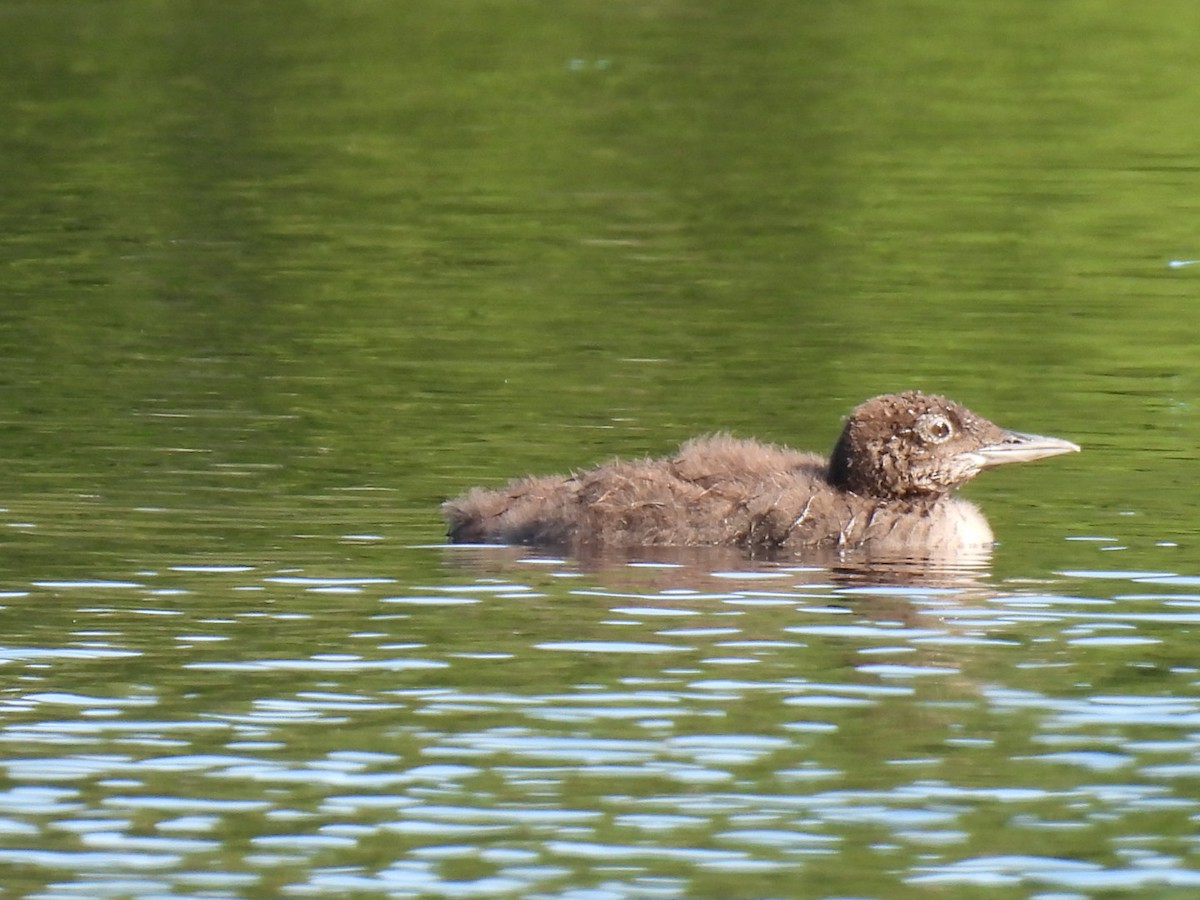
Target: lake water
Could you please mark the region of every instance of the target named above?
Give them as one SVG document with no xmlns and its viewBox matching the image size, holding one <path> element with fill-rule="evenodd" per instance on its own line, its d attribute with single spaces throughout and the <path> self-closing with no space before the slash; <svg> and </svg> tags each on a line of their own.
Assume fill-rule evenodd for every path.
<svg viewBox="0 0 1200 900">
<path fill-rule="evenodd" d="M 0 416 L 0 884 L 10 897 L 697 898 L 1163 900 L 1200 893 L 1200 558 L 1194 488 L 1200 433 L 1198 142 L 1194 4 L 1014 3 L 432 2 L 136 4 L 0 4 L 0 383 L 7 401 Z M 687 436 L 716 429 L 825 450 L 849 407 L 872 394 L 914 387 L 945 393 L 1005 426 L 1077 440 L 1084 453 L 985 475 L 965 493 L 986 512 L 1001 543 L 973 565 L 876 567 L 851 558 L 756 561 L 720 551 L 580 559 L 511 548 L 446 547 L 437 504 L 468 486 L 671 449 Z"/>
</svg>

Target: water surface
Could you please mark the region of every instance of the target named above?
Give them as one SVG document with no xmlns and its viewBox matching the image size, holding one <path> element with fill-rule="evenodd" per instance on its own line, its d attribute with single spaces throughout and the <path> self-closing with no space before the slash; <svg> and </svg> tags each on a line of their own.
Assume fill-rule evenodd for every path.
<svg viewBox="0 0 1200 900">
<path fill-rule="evenodd" d="M 981 8 L 929 2 L 839 4 L 532 2 L 137 5 L 133 3 L 0 5 L 0 386 L 4 488 L 0 503 L 0 882 L 18 896 L 721 898 L 1187 898 L 1196 894 L 1197 627 L 1200 575 L 1192 485 L 1200 436 L 1195 321 L 1196 245 L 1194 7 L 1174 1 L 1147 11 L 1094 0 Z M 816 450 L 831 446 L 845 411 L 868 395 L 915 387 L 946 393 L 1006 426 L 1075 439 L 1085 453 L 986 475 L 969 488 L 1001 540 L 990 560 L 958 570 L 700 554 L 597 560 L 443 545 L 436 504 L 466 487 L 628 455 L 664 453 L 695 432 L 726 430 Z"/>
</svg>

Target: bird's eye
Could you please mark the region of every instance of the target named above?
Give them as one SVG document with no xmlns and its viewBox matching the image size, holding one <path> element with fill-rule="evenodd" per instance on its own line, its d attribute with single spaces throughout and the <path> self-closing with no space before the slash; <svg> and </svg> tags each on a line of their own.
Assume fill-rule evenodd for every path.
<svg viewBox="0 0 1200 900">
<path fill-rule="evenodd" d="M 919 436 L 928 443 L 939 444 L 949 439 L 954 434 L 954 426 L 946 416 L 940 414 L 930 413 L 920 417 L 916 424 L 916 430 Z"/>
</svg>

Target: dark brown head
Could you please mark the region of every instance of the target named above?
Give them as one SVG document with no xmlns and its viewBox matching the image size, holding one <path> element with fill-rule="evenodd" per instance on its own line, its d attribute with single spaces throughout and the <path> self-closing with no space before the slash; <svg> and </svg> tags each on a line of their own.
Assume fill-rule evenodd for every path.
<svg viewBox="0 0 1200 900">
<path fill-rule="evenodd" d="M 887 499 L 932 499 L 946 494 L 989 467 L 1007 462 L 1026 461 L 1080 450 L 1078 446 L 1062 439 L 1007 431 L 956 403 L 943 397 L 912 391 L 875 397 L 853 409 L 832 452 L 828 477 L 832 485 L 859 495 Z"/>
</svg>

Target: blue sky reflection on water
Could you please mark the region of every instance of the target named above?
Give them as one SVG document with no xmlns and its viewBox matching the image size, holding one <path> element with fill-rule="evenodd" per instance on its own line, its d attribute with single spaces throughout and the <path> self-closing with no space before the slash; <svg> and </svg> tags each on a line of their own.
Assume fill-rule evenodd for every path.
<svg viewBox="0 0 1200 900">
<path fill-rule="evenodd" d="M 503 566 L 475 584 L 453 573 L 465 556 L 429 548 L 419 553 L 449 568 L 418 583 L 359 573 L 284 574 L 239 565 L 183 566 L 124 585 L 33 584 L 21 601 L 72 607 L 75 629 L 35 650 L 30 635 L 11 628 L 6 667 L 14 687 L 3 704 L 0 864 L 55 874 L 48 896 L 206 889 L 334 896 L 346 891 L 457 896 L 715 895 L 740 883 L 743 897 L 830 888 L 915 896 L 934 885 L 963 890 L 1187 890 L 1200 876 L 1189 864 L 1199 702 L 1193 695 L 1198 668 L 1172 656 L 1175 636 L 1196 618 L 1161 591 L 1162 572 L 1077 570 L 1031 589 L 968 581 L 959 587 L 846 583 L 836 572 L 767 563 L 656 582 L 665 568 L 638 564 L 587 573 L 567 560 L 480 550 L 474 563 Z M 94 676 L 97 664 L 156 674 L 117 692 Z M 159 581 L 193 580 L 163 600 Z M 1129 597 L 1073 590 L 1104 583 Z M 10 605 L 0 614 L 12 623 L 29 620 Z M 328 584 L 349 588 L 330 602 Z"/>
</svg>

